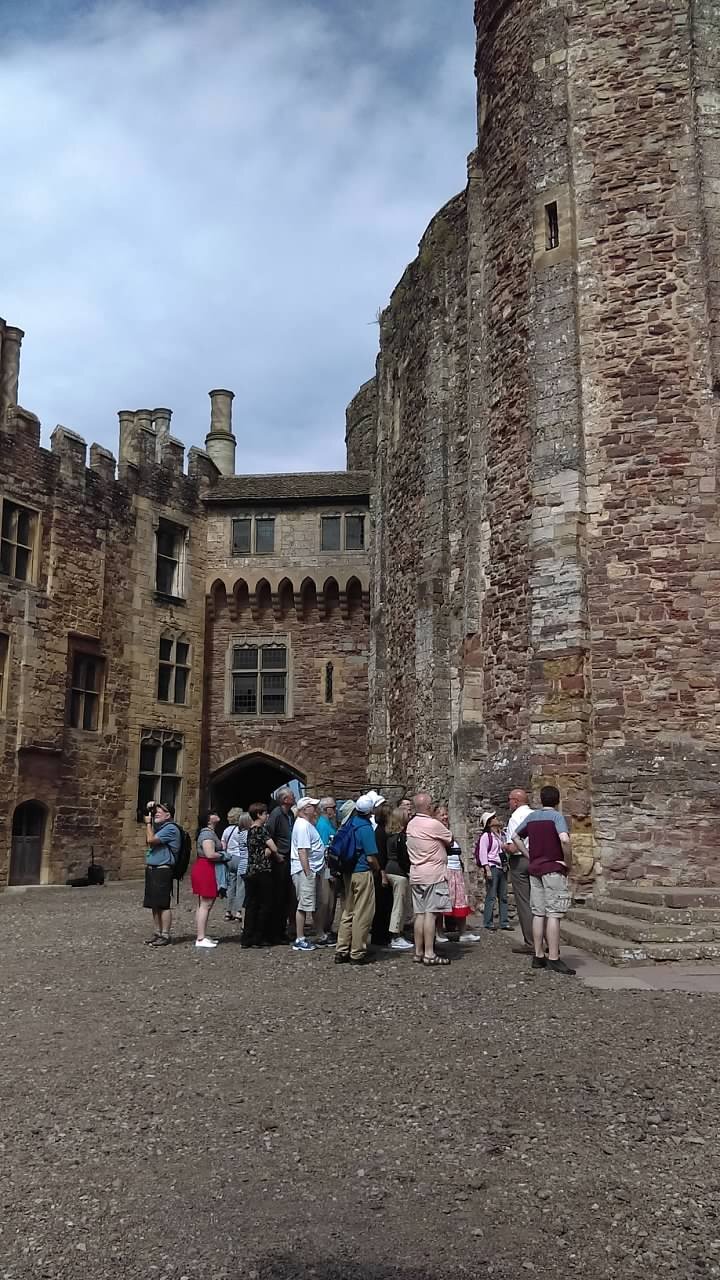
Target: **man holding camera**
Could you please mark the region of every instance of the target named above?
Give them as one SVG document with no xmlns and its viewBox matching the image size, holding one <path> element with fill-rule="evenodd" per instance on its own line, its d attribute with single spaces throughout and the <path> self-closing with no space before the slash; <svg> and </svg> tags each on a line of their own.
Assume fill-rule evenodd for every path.
<svg viewBox="0 0 720 1280">
<path fill-rule="evenodd" d="M 153 937 L 147 940 L 147 945 L 158 947 L 170 945 L 170 933 L 172 921 L 171 904 L 174 865 L 181 849 L 181 831 L 174 821 L 174 807 L 170 804 L 149 802 L 145 812 L 145 831 L 147 846 L 146 858 L 144 907 L 152 911 L 155 929 Z"/>
</svg>

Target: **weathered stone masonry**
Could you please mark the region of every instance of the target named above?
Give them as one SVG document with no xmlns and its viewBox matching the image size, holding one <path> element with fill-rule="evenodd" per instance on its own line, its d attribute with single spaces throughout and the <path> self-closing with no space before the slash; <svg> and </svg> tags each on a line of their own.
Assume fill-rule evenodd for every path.
<svg viewBox="0 0 720 1280">
<path fill-rule="evenodd" d="M 60 882 L 86 868 L 91 849 L 112 875 L 139 875 L 144 852 L 138 809 L 149 796 L 175 795 L 179 820 L 193 829 L 200 805 L 212 800 L 224 815 L 232 804 L 266 800 L 279 783 L 297 775 L 314 789 L 355 795 L 366 784 L 368 605 L 369 475 L 363 471 L 263 477 L 235 477 L 230 391 L 214 389 L 206 451 L 191 449 L 185 475 L 183 445 L 170 435 L 171 411 L 165 408 L 121 412 L 119 461 L 97 444 L 90 447 L 72 431 L 56 428 L 50 451 L 40 447 L 40 422 L 17 404 L 21 331 L 0 324 L 0 388 L 4 411 L 0 423 L 0 517 L 2 521 L 0 576 L 0 884 Z M 237 714 L 232 702 L 231 655 L 236 646 L 281 646 L 287 654 L 284 713 Z M 272 519 L 275 541 L 271 553 L 233 551 L 233 520 Z M 90 693 L 76 692 L 78 657 L 94 665 Z M 340 529 L 339 550 L 323 550 L 323 517 Z M 75 714 L 78 698 L 91 708 L 87 721 Z"/>
<path fill-rule="evenodd" d="M 468 190 L 437 215 L 383 317 L 377 376 L 376 538 L 373 556 L 371 770 L 385 769 L 399 786 L 421 782 L 452 795 L 458 815 L 473 824 L 479 805 L 501 803 L 511 782 L 558 780 L 585 870 L 595 862 L 607 875 L 693 881 L 718 877 L 720 603 L 717 462 L 720 109 L 720 11 L 715 4 L 672 0 L 562 3 L 480 0 L 477 6 L 478 147 L 470 158 Z"/>
</svg>

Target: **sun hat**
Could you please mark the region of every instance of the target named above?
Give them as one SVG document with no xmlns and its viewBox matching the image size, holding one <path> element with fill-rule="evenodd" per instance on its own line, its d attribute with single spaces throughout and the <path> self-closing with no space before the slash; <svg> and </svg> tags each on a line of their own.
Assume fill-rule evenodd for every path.
<svg viewBox="0 0 720 1280">
<path fill-rule="evenodd" d="M 492 818 L 496 817 L 496 811 L 484 811 L 481 816 L 481 825 L 484 831 L 487 824 Z"/>
<path fill-rule="evenodd" d="M 355 810 L 356 806 L 354 800 L 346 800 L 339 808 L 340 825 L 346 822 Z"/>
<path fill-rule="evenodd" d="M 386 803 L 386 798 L 373 789 L 371 789 L 365 796 L 373 800 L 375 808 L 379 807 L 381 804 Z"/>
</svg>

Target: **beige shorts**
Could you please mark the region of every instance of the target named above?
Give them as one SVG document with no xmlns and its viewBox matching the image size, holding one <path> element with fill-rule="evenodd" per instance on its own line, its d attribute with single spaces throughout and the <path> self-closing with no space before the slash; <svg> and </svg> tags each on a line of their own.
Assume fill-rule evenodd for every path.
<svg viewBox="0 0 720 1280">
<path fill-rule="evenodd" d="M 414 915 L 433 914 L 443 914 L 452 912 L 452 904 L 448 884 L 445 880 L 437 883 L 426 885 L 411 883 L 412 908 Z"/>
<path fill-rule="evenodd" d="M 532 915 L 540 917 L 561 918 L 566 914 L 571 905 L 571 898 L 568 877 L 560 872 L 546 874 L 540 877 L 530 875 L 530 899 Z"/>
<path fill-rule="evenodd" d="M 319 882 L 322 873 L 312 873 L 308 875 L 301 871 L 292 876 L 297 900 L 297 909 L 304 912 L 311 913 L 316 910 L 317 898 L 319 887 Z"/>
</svg>

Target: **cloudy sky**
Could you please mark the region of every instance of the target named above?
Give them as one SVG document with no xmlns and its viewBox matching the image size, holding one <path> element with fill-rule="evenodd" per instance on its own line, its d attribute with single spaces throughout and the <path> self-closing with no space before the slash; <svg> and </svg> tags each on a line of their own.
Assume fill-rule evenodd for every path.
<svg viewBox="0 0 720 1280">
<path fill-rule="evenodd" d="M 165 404 L 174 410 L 173 434 L 200 445 L 208 428 L 208 389 L 218 386 L 233 388 L 239 471 L 344 467 L 344 406 L 375 365 L 376 320 L 434 211 L 463 186 L 474 125 L 472 0 L 99 0 L 27 0 L 24 6 L 1 0 L 3 39 L 0 51 L 0 172 L 0 316 L 25 329 L 20 400 L 42 418 L 45 441 L 57 421 L 116 450 L 116 410 Z"/>
</svg>

